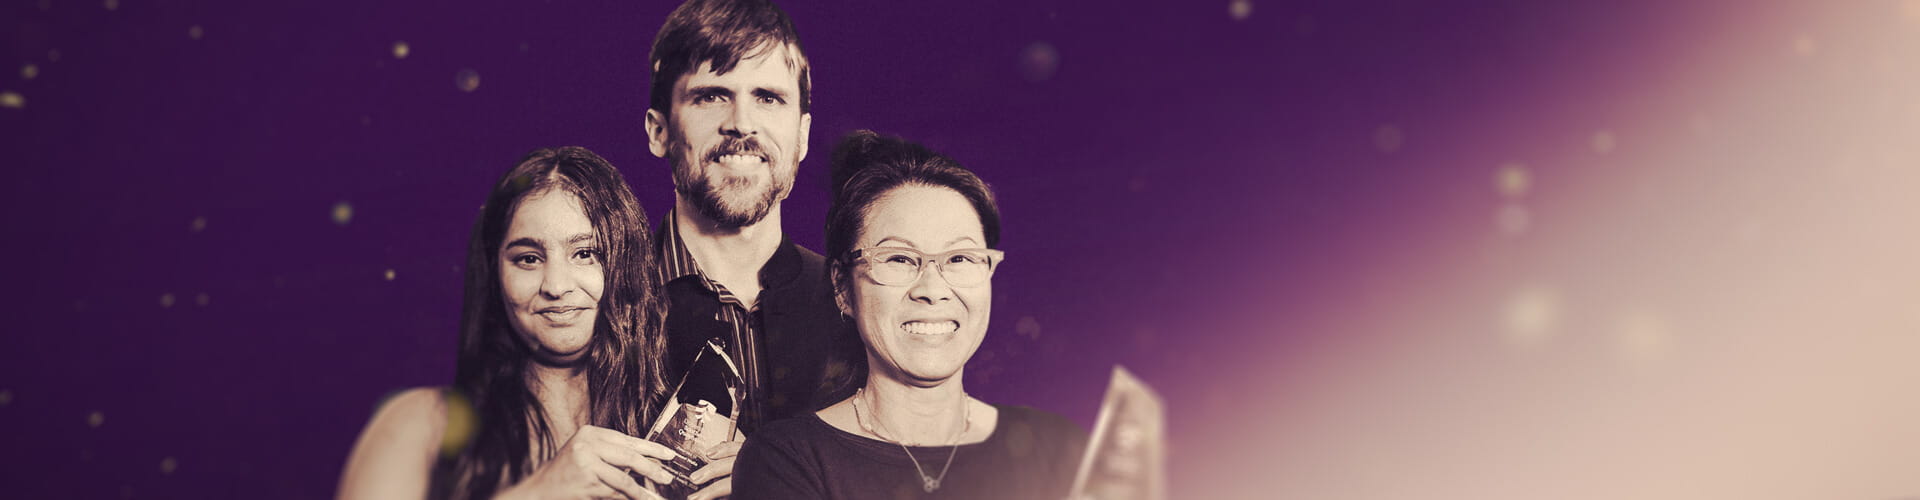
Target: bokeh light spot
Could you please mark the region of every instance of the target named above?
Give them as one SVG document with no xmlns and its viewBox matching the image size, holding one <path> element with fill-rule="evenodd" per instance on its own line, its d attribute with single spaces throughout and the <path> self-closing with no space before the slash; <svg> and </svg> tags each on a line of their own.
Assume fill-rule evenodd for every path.
<svg viewBox="0 0 1920 500">
<path fill-rule="evenodd" d="M 1793 52 L 1797 55 L 1805 57 L 1814 55 L 1819 51 L 1818 42 L 1812 36 L 1803 34 L 1795 38 L 1793 42 Z"/>
<path fill-rule="evenodd" d="M 1040 336 L 1041 330 L 1041 326 L 1037 319 L 1030 315 L 1021 317 L 1016 324 L 1016 333 L 1021 336 L 1028 337 L 1031 339 L 1036 339 Z"/>
<path fill-rule="evenodd" d="M 104 423 L 104 413 L 100 411 L 93 411 L 87 415 L 86 420 L 87 425 L 91 428 L 100 428 Z"/>
<path fill-rule="evenodd" d="M 1522 197 L 1529 192 L 1531 185 L 1531 176 L 1529 171 L 1523 163 L 1515 162 L 1509 162 L 1500 166 L 1494 177 L 1494 184 L 1496 191 L 1504 197 L 1513 198 Z"/>
<path fill-rule="evenodd" d="M 1144 351 L 1151 351 L 1156 345 L 1158 338 L 1158 333 L 1156 329 L 1150 326 L 1143 325 L 1135 328 L 1133 332 L 1132 339 L 1137 350 Z"/>
<path fill-rule="evenodd" d="M 1616 139 L 1613 133 L 1608 130 L 1601 130 L 1594 133 L 1590 139 L 1590 146 L 1595 153 L 1602 154 L 1606 154 L 1612 152 L 1616 147 Z"/>
<path fill-rule="evenodd" d="M 1531 226 L 1532 215 L 1526 207 L 1516 203 L 1502 206 L 1496 214 L 1495 219 L 1496 225 L 1502 234 L 1510 236 L 1518 236 L 1525 233 Z"/>
<path fill-rule="evenodd" d="M 1537 345 L 1550 338 L 1560 321 L 1562 308 L 1562 302 L 1558 294 L 1550 288 L 1537 286 L 1523 288 L 1510 296 L 1503 307 L 1502 318 L 1506 339 L 1511 346 L 1524 347 Z"/>
<path fill-rule="evenodd" d="M 396 277 L 396 271 L 393 269 L 388 269 L 384 271 L 383 277 L 387 281 L 394 281 Z"/>
<path fill-rule="evenodd" d="M 187 31 L 188 37 L 193 40 L 199 40 L 203 38 L 204 34 L 204 30 L 202 26 L 198 25 L 191 25 Z"/>
<path fill-rule="evenodd" d="M 171 293 L 163 293 L 159 298 L 159 304 L 164 308 L 171 308 L 175 302 L 175 296 Z"/>
<path fill-rule="evenodd" d="M 119 0 L 105 0 L 104 5 L 105 9 L 109 11 L 114 11 L 118 9 L 119 5 Z"/>
<path fill-rule="evenodd" d="M 471 442 L 477 429 L 477 419 L 475 411 L 469 399 L 456 390 L 443 391 L 447 420 L 440 451 L 443 458 L 457 457 Z"/>
<path fill-rule="evenodd" d="M 333 221 L 337 224 L 343 226 L 348 225 L 351 221 L 354 215 L 354 210 L 351 204 L 345 201 L 342 201 L 335 204 L 332 208 L 331 216 Z"/>
<path fill-rule="evenodd" d="M 190 232 L 194 233 L 198 233 L 205 230 L 208 222 L 206 217 L 202 216 L 194 218 L 190 223 Z"/>
<path fill-rule="evenodd" d="M 47 55 L 47 59 L 51 62 L 60 62 L 62 58 L 62 53 L 57 49 L 49 49 Z"/>
<path fill-rule="evenodd" d="M 202 292 L 195 295 L 195 302 L 196 306 L 203 307 L 209 305 L 210 301 L 210 296 L 206 293 Z"/>
<path fill-rule="evenodd" d="M 165 457 L 160 461 L 159 466 L 161 472 L 165 475 L 172 475 L 177 469 L 178 463 L 174 457 Z"/>
<path fill-rule="evenodd" d="M 410 53 L 410 45 L 404 41 L 396 41 L 392 47 L 392 54 L 395 59 L 406 59 Z"/>
<path fill-rule="evenodd" d="M 1236 21 L 1243 21 L 1249 17 L 1252 11 L 1253 7 L 1251 0 L 1231 0 L 1229 4 L 1229 13 L 1232 19 Z"/>
<path fill-rule="evenodd" d="M 1625 313 L 1618 321 L 1614 336 L 1618 355 L 1625 361 L 1636 362 L 1646 362 L 1658 360 L 1666 356 L 1672 350 L 1673 336 L 1669 323 L 1659 316 L 1643 311 Z"/>
<path fill-rule="evenodd" d="M 5 406 L 10 405 L 13 400 L 13 393 L 9 390 L 0 390 L 0 406 Z"/>
<path fill-rule="evenodd" d="M 1375 147 L 1379 150 L 1386 153 L 1392 153 L 1397 151 L 1403 146 L 1404 140 L 1404 133 L 1398 126 L 1391 124 L 1383 124 L 1375 129 L 1372 140 Z"/>
<path fill-rule="evenodd" d="M 480 84 L 480 76 L 477 71 L 470 68 L 463 68 L 456 73 L 455 78 L 455 83 L 457 88 L 464 92 L 472 92 L 476 90 Z"/>
<path fill-rule="evenodd" d="M 0 108 L 5 108 L 18 109 L 24 107 L 24 97 L 19 93 L 11 91 L 0 91 Z"/>
<path fill-rule="evenodd" d="M 1029 45 L 1023 50 L 1020 62 L 1020 66 L 1023 76 L 1031 82 L 1040 82 L 1048 80 L 1056 73 L 1059 64 L 1060 54 L 1054 46 L 1044 41 L 1038 41 Z"/>
<path fill-rule="evenodd" d="M 21 70 L 21 77 L 26 80 L 31 80 L 37 77 L 39 73 L 39 68 L 34 64 L 29 63 L 24 65 Z"/>
</svg>

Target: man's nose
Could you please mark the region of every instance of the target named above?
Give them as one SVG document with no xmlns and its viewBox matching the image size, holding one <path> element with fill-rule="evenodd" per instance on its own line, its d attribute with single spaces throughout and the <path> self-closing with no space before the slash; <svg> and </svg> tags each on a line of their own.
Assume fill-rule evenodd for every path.
<svg viewBox="0 0 1920 500">
<path fill-rule="evenodd" d="M 722 133 L 739 137 L 755 136 L 758 132 L 756 120 L 752 113 L 751 106 L 745 103 L 733 102 L 726 119 L 722 124 Z"/>
</svg>

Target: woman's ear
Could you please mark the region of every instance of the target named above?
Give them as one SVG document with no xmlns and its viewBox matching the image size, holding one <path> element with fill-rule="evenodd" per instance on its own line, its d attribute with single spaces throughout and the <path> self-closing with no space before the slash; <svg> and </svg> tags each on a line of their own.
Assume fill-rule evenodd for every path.
<svg viewBox="0 0 1920 500">
<path fill-rule="evenodd" d="M 842 317 L 851 318 L 852 316 L 847 300 L 843 279 L 844 273 L 840 264 L 836 263 L 829 267 L 829 274 L 830 284 L 833 288 L 833 294 L 836 305 Z"/>
</svg>

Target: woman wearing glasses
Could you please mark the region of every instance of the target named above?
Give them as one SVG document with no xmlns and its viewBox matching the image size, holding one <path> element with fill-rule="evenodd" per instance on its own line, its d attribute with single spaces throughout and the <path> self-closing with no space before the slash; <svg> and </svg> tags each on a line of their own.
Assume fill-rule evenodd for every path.
<svg viewBox="0 0 1920 500">
<path fill-rule="evenodd" d="M 998 249 L 999 217 L 994 198 L 986 184 L 951 159 L 901 139 L 861 130 L 844 139 L 833 155 L 833 200 L 825 225 L 830 273 L 840 311 L 854 319 L 866 347 L 869 370 L 866 385 L 851 397 L 811 415 L 768 425 L 748 440 L 736 463 L 735 498 L 1064 498 L 1086 434 L 1077 425 L 1058 416 L 1024 407 L 987 404 L 966 394 L 962 382 L 964 366 L 985 337 L 991 306 L 991 276 L 1004 257 Z"/>
</svg>

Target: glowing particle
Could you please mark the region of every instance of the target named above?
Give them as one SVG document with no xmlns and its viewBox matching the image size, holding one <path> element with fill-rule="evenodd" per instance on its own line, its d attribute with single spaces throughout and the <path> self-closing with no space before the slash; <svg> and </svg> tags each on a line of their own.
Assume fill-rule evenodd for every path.
<svg viewBox="0 0 1920 500">
<path fill-rule="evenodd" d="M 1143 326 L 1135 327 L 1133 332 L 1132 339 L 1137 350 L 1144 351 L 1150 351 L 1156 343 L 1158 337 L 1158 333 L 1156 329 L 1150 326 Z"/>
<path fill-rule="evenodd" d="M 440 452 L 443 458 L 455 457 L 468 447 L 477 431 L 477 416 L 470 400 L 458 391 L 445 391 L 446 426 L 443 432 Z"/>
<path fill-rule="evenodd" d="M 207 225 L 207 219 L 203 215 L 195 218 L 190 222 L 190 232 L 197 233 L 204 231 Z"/>
<path fill-rule="evenodd" d="M 1022 336 L 1037 340 L 1041 332 L 1041 325 L 1033 316 L 1024 316 L 1016 323 L 1016 333 Z"/>
<path fill-rule="evenodd" d="M 5 406 L 10 405 L 13 399 L 13 393 L 9 390 L 0 390 L 0 406 Z"/>
<path fill-rule="evenodd" d="M 1673 336 L 1670 325 L 1660 317 L 1643 311 L 1626 313 L 1618 321 L 1614 336 L 1618 355 L 1624 360 L 1642 362 L 1653 361 L 1664 357 L 1672 350 Z"/>
<path fill-rule="evenodd" d="M 1238 21 L 1243 21 L 1249 17 L 1252 11 L 1252 4 L 1251 0 L 1231 0 L 1228 11 L 1233 20 Z"/>
<path fill-rule="evenodd" d="M 520 54 L 527 54 L 530 50 L 530 46 L 528 42 L 522 41 L 518 46 L 518 50 Z"/>
<path fill-rule="evenodd" d="M 1497 192 L 1508 198 L 1517 198 L 1527 194 L 1531 186 L 1530 173 L 1524 164 L 1517 162 L 1509 162 L 1500 166 L 1494 177 L 1494 185 Z"/>
<path fill-rule="evenodd" d="M 406 59 L 410 53 L 410 45 L 404 41 L 396 41 L 392 47 L 392 54 L 395 59 Z"/>
<path fill-rule="evenodd" d="M 393 281 L 396 277 L 396 273 L 394 269 L 387 269 L 384 273 L 384 279 L 387 281 Z"/>
<path fill-rule="evenodd" d="M 1697 136 L 1707 136 L 1712 130 L 1713 124 L 1711 118 L 1703 113 L 1696 113 L 1689 118 L 1689 129 Z"/>
<path fill-rule="evenodd" d="M 210 298 L 208 294 L 203 292 L 196 294 L 195 299 L 195 304 L 200 307 L 206 307 L 210 302 Z"/>
<path fill-rule="evenodd" d="M 87 425 L 92 428 L 100 428 L 104 423 L 104 413 L 100 411 L 93 411 L 87 416 L 86 421 Z"/>
<path fill-rule="evenodd" d="M 1391 124 L 1384 124 L 1376 128 L 1373 134 L 1373 143 L 1376 148 L 1385 153 L 1392 153 L 1398 150 L 1403 146 L 1404 140 L 1404 133 L 1398 126 Z"/>
<path fill-rule="evenodd" d="M 204 29 L 199 25 L 193 25 L 188 28 L 187 33 L 188 37 L 193 40 L 200 40 L 204 35 Z"/>
<path fill-rule="evenodd" d="M 1496 214 L 1496 225 L 1501 232 L 1509 236 L 1517 236 L 1524 233 L 1529 229 L 1531 222 L 1531 214 L 1527 208 L 1518 204 L 1509 204 L 1502 207 Z"/>
<path fill-rule="evenodd" d="M 19 93 L 11 91 L 0 92 L 0 108 L 7 108 L 18 109 L 24 107 L 24 97 Z"/>
<path fill-rule="evenodd" d="M 1809 35 L 1804 34 L 1797 37 L 1793 42 L 1793 49 L 1794 53 L 1800 56 L 1811 56 L 1817 53 L 1819 48 L 1816 40 Z"/>
<path fill-rule="evenodd" d="M 1605 130 L 1601 130 L 1594 133 L 1590 139 L 1590 146 L 1595 153 L 1602 154 L 1606 154 L 1612 152 L 1616 146 L 1616 140 L 1612 132 Z"/>
<path fill-rule="evenodd" d="M 22 79 L 29 80 L 36 78 L 39 73 L 39 68 L 34 64 L 25 64 L 21 70 Z"/>
<path fill-rule="evenodd" d="M 360 123 L 363 127 L 372 125 L 372 120 L 370 115 L 362 115 L 360 118 Z"/>
<path fill-rule="evenodd" d="M 335 204 L 332 209 L 331 215 L 334 222 L 339 225 L 344 226 L 350 223 L 354 214 L 353 206 L 348 202 L 342 201 Z"/>
<path fill-rule="evenodd" d="M 1536 345 L 1550 338 L 1560 319 L 1562 303 L 1557 293 L 1552 289 L 1536 286 L 1522 289 L 1510 296 L 1503 307 L 1502 318 L 1506 340 L 1512 345 L 1525 347 Z"/>
<path fill-rule="evenodd" d="M 61 60 L 62 56 L 61 52 L 57 49 L 49 49 L 47 55 L 47 59 L 51 62 L 58 62 Z"/>
<path fill-rule="evenodd" d="M 159 299 L 159 304 L 164 308 L 171 308 L 175 302 L 175 296 L 171 293 L 163 293 Z"/>
<path fill-rule="evenodd" d="M 160 461 L 159 466 L 161 472 L 166 475 L 170 475 L 176 471 L 178 463 L 174 457 L 165 457 Z"/>
<path fill-rule="evenodd" d="M 114 11 L 118 9 L 119 5 L 119 0 L 105 0 L 104 5 L 105 9 L 109 11 Z"/>
<path fill-rule="evenodd" d="M 1048 80 L 1056 73 L 1059 63 L 1060 55 L 1057 49 L 1049 43 L 1042 41 L 1030 44 L 1023 51 L 1020 62 L 1021 71 L 1025 78 L 1033 82 L 1040 82 Z"/>
<path fill-rule="evenodd" d="M 456 87 L 465 92 L 474 92 L 480 84 L 480 75 L 474 70 L 469 68 L 459 70 L 456 74 L 455 79 Z"/>
</svg>

